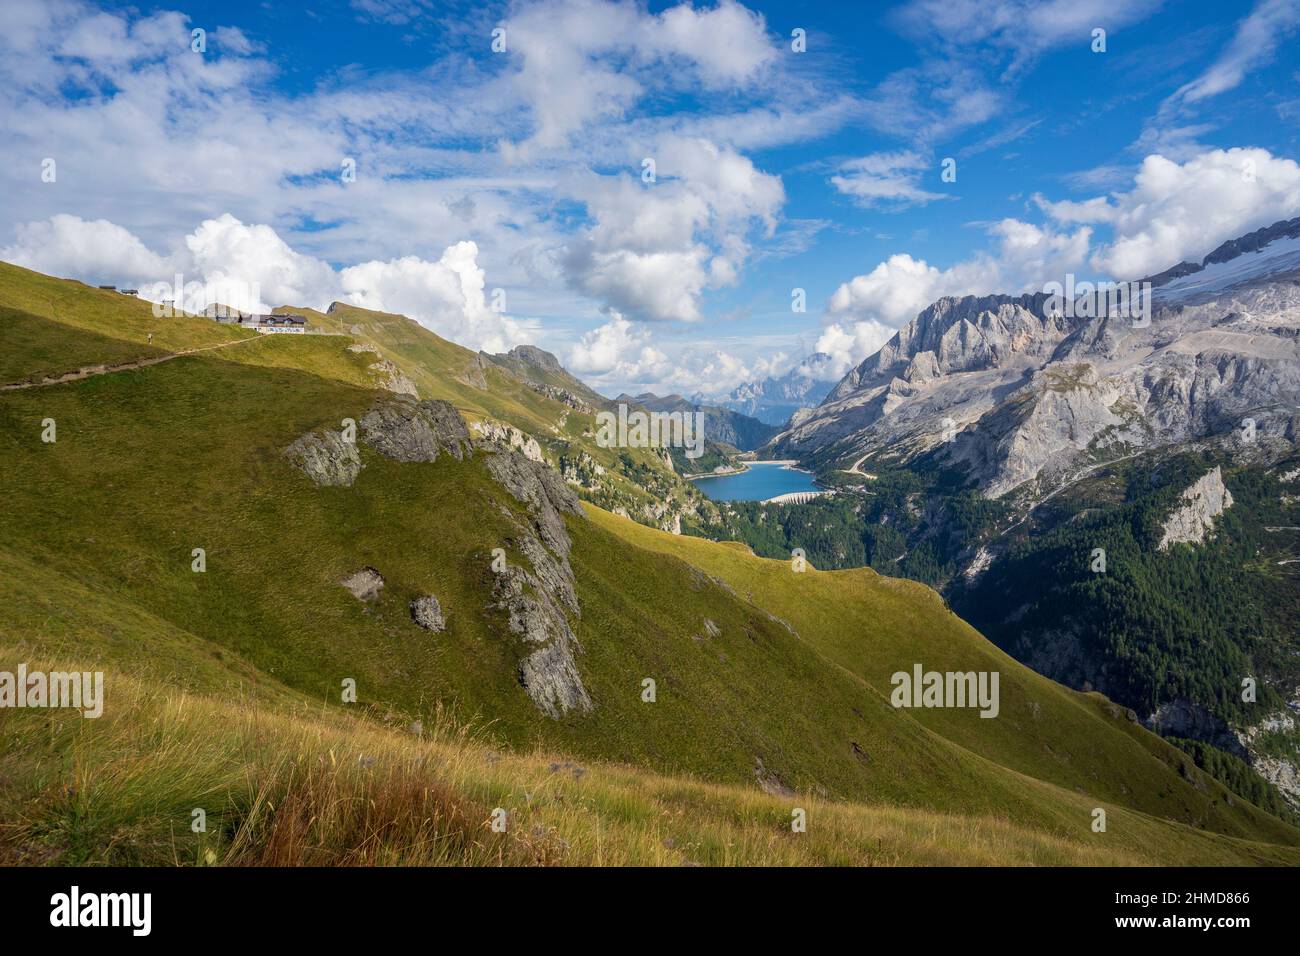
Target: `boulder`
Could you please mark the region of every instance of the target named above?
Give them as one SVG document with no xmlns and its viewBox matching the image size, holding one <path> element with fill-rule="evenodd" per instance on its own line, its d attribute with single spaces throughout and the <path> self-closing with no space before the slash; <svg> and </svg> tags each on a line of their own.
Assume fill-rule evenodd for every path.
<svg viewBox="0 0 1300 956">
<path fill-rule="evenodd" d="M 379 595 L 385 584 L 383 577 L 373 568 L 367 566 L 355 571 L 340 582 L 353 596 L 359 600 L 370 602 L 378 599 Z"/>
<path fill-rule="evenodd" d="M 424 595 L 411 601 L 410 610 L 413 620 L 422 628 L 435 632 L 445 631 L 446 624 L 445 617 L 437 598 L 432 595 Z"/>
<path fill-rule="evenodd" d="M 312 431 L 300 437 L 285 449 L 284 456 L 288 461 L 301 470 L 318 486 L 352 486 L 359 474 L 362 465 L 355 443 L 344 440 L 342 431 Z"/>
</svg>

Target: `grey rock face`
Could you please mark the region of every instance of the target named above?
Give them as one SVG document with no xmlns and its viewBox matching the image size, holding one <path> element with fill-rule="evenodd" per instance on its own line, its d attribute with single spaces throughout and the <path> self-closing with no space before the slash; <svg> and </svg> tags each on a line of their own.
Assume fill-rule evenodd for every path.
<svg viewBox="0 0 1300 956">
<path fill-rule="evenodd" d="M 504 451 L 488 457 L 487 466 L 490 474 L 518 500 L 527 505 L 543 541 L 550 549 L 567 558 L 570 544 L 563 518 L 564 513 L 585 517 L 576 494 L 555 471 L 514 451 Z"/>
<path fill-rule="evenodd" d="M 517 450 L 530 460 L 541 463 L 545 460 L 539 443 L 535 438 L 512 426 L 486 420 L 474 423 L 472 429 L 479 437 L 475 443 L 480 447 L 488 447 L 494 450 L 510 447 Z"/>
<path fill-rule="evenodd" d="M 563 515 L 585 516 L 577 497 L 556 472 L 513 451 L 501 451 L 487 458 L 489 473 L 526 507 L 528 518 L 517 522 L 519 536 L 515 543 L 532 569 L 509 564 L 497 575 L 493 608 L 506 611 L 509 629 L 531 649 L 519 665 L 520 682 L 539 709 L 556 720 L 568 711 L 589 711 L 593 706 L 577 668 L 576 655 L 582 650 L 568 618 L 581 616 L 574 578 L 568 559 L 572 544 Z"/>
<path fill-rule="evenodd" d="M 402 372 L 398 366 L 390 360 L 384 359 L 368 367 L 383 376 L 381 383 L 388 391 L 413 397 L 418 396 L 418 391 L 414 382 Z"/>
<path fill-rule="evenodd" d="M 538 708 L 552 718 L 558 718 L 570 710 L 590 711 L 592 703 L 581 681 L 575 654 L 582 649 L 566 615 L 566 608 L 578 616 L 577 601 L 573 593 L 571 577 L 562 577 L 569 572 L 567 563 L 551 561 L 548 570 L 535 575 L 516 565 L 507 565 L 506 570 L 499 573 L 494 592 L 496 609 L 507 611 L 509 630 L 532 648 L 518 665 L 521 683 Z M 558 573 L 564 582 L 559 588 L 554 587 Z"/>
<path fill-rule="evenodd" d="M 533 365 L 545 371 L 559 373 L 565 371 L 557 359 L 553 354 L 534 346 L 528 345 L 521 345 L 513 348 L 509 351 L 508 356 Z"/>
<path fill-rule="evenodd" d="M 1032 499 L 1080 475 L 1095 464 L 1159 448 L 1210 439 L 1243 452 L 1233 434 L 1251 419 L 1258 438 L 1253 454 L 1293 450 L 1300 419 L 1300 283 L 1268 277 L 1251 279 L 1200 301 L 1157 301 L 1149 325 L 1120 316 L 1067 317 L 1044 314 L 1044 296 L 990 296 L 939 300 L 841 381 L 822 406 L 796 421 L 770 445 L 777 455 L 799 456 L 829 449 L 844 469 L 867 453 L 906 461 L 928 452 L 966 469 L 990 498 L 1022 487 Z"/>
<path fill-rule="evenodd" d="M 364 440 L 378 452 L 394 460 L 404 462 L 434 462 L 442 452 L 461 460 L 472 448 L 469 432 L 459 414 L 451 404 L 438 400 L 417 401 L 412 399 L 401 398 L 377 404 L 361 419 L 360 424 Z"/>
<path fill-rule="evenodd" d="M 571 710 L 590 711 L 593 705 L 581 681 L 573 651 L 577 640 L 554 639 L 525 657 L 520 664 L 520 680 L 536 705 L 551 718 L 558 718 Z"/>
<path fill-rule="evenodd" d="M 1258 723 L 1237 732 L 1235 736 L 1246 753 L 1253 769 L 1280 790 L 1283 795 L 1294 808 L 1300 810 L 1300 767 L 1292 760 L 1274 755 L 1261 746 L 1261 736 L 1278 732 L 1289 734 L 1294 732 L 1299 719 L 1294 711 L 1300 701 L 1293 700 L 1288 703 L 1291 709 L 1272 714 Z"/>
<path fill-rule="evenodd" d="M 361 435 L 366 443 L 385 456 L 402 462 L 432 462 L 443 452 L 460 459 L 472 449 L 469 433 L 454 406 L 438 400 L 422 401 L 404 397 L 375 404 L 360 421 Z M 303 435 L 286 448 L 284 456 L 319 486 L 352 486 L 363 467 L 356 444 L 344 440 L 342 431 L 318 430 Z"/>
<path fill-rule="evenodd" d="M 362 465 L 355 443 L 344 441 L 342 431 L 327 431 L 309 432 L 295 440 L 284 452 L 284 457 L 301 470 L 318 486 L 352 486 L 361 470 Z"/>
<path fill-rule="evenodd" d="M 434 595 L 426 595 L 414 599 L 410 604 L 410 610 L 412 617 L 416 624 L 425 629 L 435 632 L 442 632 L 446 626 L 446 620 L 440 604 Z"/>
<path fill-rule="evenodd" d="M 357 599 L 368 602 L 377 600 L 381 591 L 385 585 L 384 579 L 375 568 L 366 566 L 344 578 L 340 583 L 345 588 Z"/>
<path fill-rule="evenodd" d="M 1213 527 L 1214 520 L 1233 504 L 1232 496 L 1222 482 L 1221 467 L 1217 466 L 1182 492 L 1181 499 L 1184 503 L 1166 518 L 1158 550 L 1166 550 L 1173 543 L 1202 543 Z"/>
<path fill-rule="evenodd" d="M 773 771 L 767 768 L 761 758 L 755 755 L 754 759 L 755 763 L 754 772 L 756 782 L 762 791 L 771 796 L 786 798 L 794 796 L 796 792 L 788 785 Z"/>
<path fill-rule="evenodd" d="M 487 390 L 488 384 L 485 373 L 488 361 L 480 352 L 475 358 L 462 372 L 458 379 L 466 384 L 481 390 Z"/>
<path fill-rule="evenodd" d="M 1224 722 L 1213 716 L 1201 705 L 1184 700 L 1177 700 L 1160 705 L 1144 722 L 1149 729 L 1164 736 L 1182 737 L 1207 741 L 1236 756 L 1247 759 L 1247 752 L 1237 737 Z"/>
</svg>

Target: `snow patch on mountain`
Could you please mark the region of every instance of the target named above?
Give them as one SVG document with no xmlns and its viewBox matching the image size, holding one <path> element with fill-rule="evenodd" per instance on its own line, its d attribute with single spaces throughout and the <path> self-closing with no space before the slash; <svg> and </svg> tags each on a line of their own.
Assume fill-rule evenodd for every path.
<svg viewBox="0 0 1300 956">
<path fill-rule="evenodd" d="M 1153 295 L 1154 299 L 1170 302 L 1187 301 L 1197 296 L 1225 291 L 1253 279 L 1300 269 L 1300 235 L 1275 240 L 1256 251 L 1243 253 L 1226 261 L 1212 263 L 1193 273 L 1172 280 L 1157 288 Z"/>
</svg>

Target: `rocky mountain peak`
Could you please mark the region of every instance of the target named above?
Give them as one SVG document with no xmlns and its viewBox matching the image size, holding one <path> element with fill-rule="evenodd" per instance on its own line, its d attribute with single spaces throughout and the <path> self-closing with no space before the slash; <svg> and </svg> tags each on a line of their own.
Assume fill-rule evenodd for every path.
<svg viewBox="0 0 1300 956">
<path fill-rule="evenodd" d="M 1155 293 L 1150 316 L 1063 316 L 1048 310 L 1046 294 L 945 297 L 934 302 L 842 380 L 819 407 L 792 420 L 768 448 L 779 457 L 828 456 L 845 468 L 862 457 L 880 453 L 905 461 L 930 452 L 967 473 L 987 496 L 998 497 L 1037 479 L 1029 496 L 1045 494 L 1098 460 L 1132 456 L 1141 451 L 1208 439 L 1232 445 L 1234 431 L 1250 420 L 1258 455 L 1293 447 L 1300 413 L 1300 220 L 1288 220 L 1224 244 L 1206 257 L 1209 266 L 1168 269 L 1173 278 Z"/>
<path fill-rule="evenodd" d="M 1086 320 L 1047 315 L 1045 308 L 1046 293 L 1017 296 L 1002 295 L 942 297 L 922 311 L 879 350 L 854 369 L 830 392 L 823 404 L 835 402 L 862 388 L 885 384 L 894 377 L 910 381 L 909 365 L 925 352 L 931 357 L 923 359 L 915 374 L 946 374 L 956 371 L 968 371 L 1000 364 L 1015 353 L 1044 354 Z"/>
<path fill-rule="evenodd" d="M 513 348 L 507 353 L 508 357 L 533 365 L 545 371 L 552 372 L 564 372 L 563 367 L 554 354 L 532 345 L 521 345 Z"/>
</svg>

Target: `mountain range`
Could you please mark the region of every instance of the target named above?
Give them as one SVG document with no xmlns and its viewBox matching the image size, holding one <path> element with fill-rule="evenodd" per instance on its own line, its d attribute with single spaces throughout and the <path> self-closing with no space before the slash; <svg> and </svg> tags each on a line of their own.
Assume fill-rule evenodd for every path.
<svg viewBox="0 0 1300 956">
<path fill-rule="evenodd" d="M 1300 671 L 1295 662 L 1298 504 L 1296 430 L 1300 422 L 1300 219 L 1293 218 L 1222 244 L 1197 263 L 1183 263 L 1151 278 L 1151 309 L 1144 316 L 1108 309 L 1063 309 L 1046 294 L 947 297 L 925 308 L 881 349 L 850 371 L 815 409 L 801 411 L 760 455 L 797 458 L 838 494 L 803 517 L 788 517 L 779 545 L 745 515 L 704 531 L 787 548 L 827 513 L 856 515 L 811 553 L 833 566 L 860 560 L 940 587 L 956 610 L 1018 658 L 1070 686 L 1106 692 L 1170 738 L 1192 740 L 1243 761 L 1300 804 Z M 1258 698 L 1244 702 L 1243 682 L 1260 687 Z"/>
<path fill-rule="evenodd" d="M 721 404 L 771 425 L 784 426 L 795 412 L 817 405 L 823 400 L 834 384 L 832 372 L 834 361 L 829 354 L 818 352 L 807 357 L 785 374 L 743 384 L 731 391 Z"/>
<path fill-rule="evenodd" d="M 0 264 L 0 445 L 5 452 L 0 519 L 0 659 L 36 669 L 102 671 L 106 681 L 103 719 L 35 708 L 0 710 L 0 858 L 8 862 L 124 864 L 567 863 L 794 863 L 1271 864 L 1300 862 L 1300 833 L 1286 809 L 1209 759 L 1161 739 L 1132 710 L 1094 690 L 1071 690 L 1018 662 L 960 618 L 931 587 L 864 567 L 833 571 L 809 550 L 807 563 L 701 537 L 733 512 L 705 499 L 654 449 L 601 447 L 593 435 L 599 397 L 535 349 L 490 356 L 453 345 L 404 317 L 336 303 L 326 312 L 286 305 L 309 321 L 308 335 L 256 335 L 197 316 L 155 317 L 145 301 Z M 996 675 L 997 707 L 901 705 L 900 674 Z M 772 526 L 801 506 L 769 508 Z"/>
<path fill-rule="evenodd" d="M 750 451 L 767 443 L 780 429 L 775 425 L 769 424 L 724 406 L 690 401 L 679 395 L 660 396 L 649 392 L 635 396 L 620 394 L 614 401 L 627 403 L 641 407 L 653 412 L 677 412 L 702 413 L 706 437 L 712 441 L 726 445 L 741 451 Z"/>
</svg>

